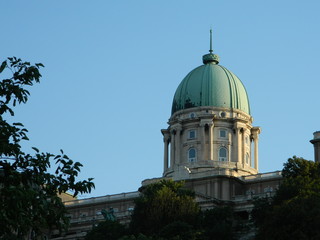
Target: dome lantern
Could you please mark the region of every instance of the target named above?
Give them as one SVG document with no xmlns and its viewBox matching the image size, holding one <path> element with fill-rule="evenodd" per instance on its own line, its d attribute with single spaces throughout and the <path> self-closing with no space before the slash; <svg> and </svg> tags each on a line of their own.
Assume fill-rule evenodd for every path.
<svg viewBox="0 0 320 240">
<path fill-rule="evenodd" d="M 218 64 L 219 62 L 219 56 L 215 54 L 213 54 L 212 43 L 212 29 L 210 29 L 210 47 L 209 54 L 207 54 L 203 55 L 202 60 L 203 58 L 203 63 L 205 64 L 209 63 Z"/>
</svg>

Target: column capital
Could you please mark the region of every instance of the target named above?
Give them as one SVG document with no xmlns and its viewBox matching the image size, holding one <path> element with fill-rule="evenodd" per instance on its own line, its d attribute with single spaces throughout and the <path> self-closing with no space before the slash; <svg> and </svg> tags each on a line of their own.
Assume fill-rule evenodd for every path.
<svg viewBox="0 0 320 240">
<path fill-rule="evenodd" d="M 161 129 L 161 132 L 164 138 L 165 139 L 169 139 L 170 137 L 170 131 L 167 129 Z"/>
<path fill-rule="evenodd" d="M 161 133 L 164 134 L 162 135 L 169 134 L 169 130 L 167 129 L 161 129 Z"/>
<path fill-rule="evenodd" d="M 212 126 L 214 125 L 213 121 L 210 119 L 202 119 L 199 124 L 200 127 L 205 127 L 205 125 Z"/>
<path fill-rule="evenodd" d="M 235 121 L 233 127 L 235 129 L 247 128 L 245 127 L 247 126 L 243 123 L 239 121 Z"/>
<path fill-rule="evenodd" d="M 237 126 L 239 127 L 234 127 L 233 130 L 234 134 L 239 134 L 242 128 L 243 127 L 241 127 Z"/>
<path fill-rule="evenodd" d="M 251 134 L 253 139 L 258 139 L 259 137 L 260 132 L 261 134 L 261 128 L 259 127 L 253 127 L 251 130 Z"/>
<path fill-rule="evenodd" d="M 313 133 L 314 137 L 310 142 L 313 144 L 314 148 L 314 161 L 316 162 L 320 162 L 320 131 L 317 131 Z"/>
<path fill-rule="evenodd" d="M 175 131 L 181 131 L 182 129 L 182 125 L 179 123 L 175 124 L 170 127 L 170 132 Z"/>
<path fill-rule="evenodd" d="M 317 131 L 313 133 L 314 137 L 314 138 L 309 141 L 313 144 L 319 143 L 320 141 L 320 131 Z"/>
</svg>

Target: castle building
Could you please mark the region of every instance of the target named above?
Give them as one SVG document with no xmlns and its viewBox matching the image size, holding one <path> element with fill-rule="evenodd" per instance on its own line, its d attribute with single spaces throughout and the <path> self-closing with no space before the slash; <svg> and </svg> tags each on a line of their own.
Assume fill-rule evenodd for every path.
<svg viewBox="0 0 320 240">
<path fill-rule="evenodd" d="M 219 56 L 213 53 L 210 35 L 210 52 L 202 57 L 203 64 L 189 72 L 177 88 L 173 98 L 172 109 L 167 128 L 161 130 L 164 143 L 163 176 L 142 181 L 142 185 L 146 185 L 162 179 L 172 179 L 176 181 L 184 181 L 187 187 L 194 190 L 196 194 L 196 200 L 200 205 L 202 209 L 206 209 L 225 204 L 232 204 L 236 212 L 248 219 L 253 206 L 252 199 L 256 196 L 271 196 L 282 181 L 281 172 L 259 173 L 258 168 L 259 162 L 258 155 L 260 127 L 253 126 L 253 119 L 251 115 L 248 94 L 241 80 L 232 72 L 219 64 Z M 68 233 L 62 237 L 58 237 L 57 232 L 53 234 L 53 239 L 83 239 L 87 231 L 91 230 L 93 225 L 104 219 L 101 213 L 103 209 L 113 209 L 113 213 L 120 222 L 127 224 L 130 220 L 130 215 L 134 207 L 134 199 L 139 196 L 139 191 L 78 200 L 66 201 L 65 204 L 70 213 L 71 221 L 71 226 Z M 320 133 L 316 132 L 310 143 L 314 144 L 316 161 L 320 161 Z"/>
<path fill-rule="evenodd" d="M 195 177 L 222 174 L 236 176 L 236 177 L 255 174 L 258 174 L 258 138 L 261 128 L 252 126 L 253 119 L 250 114 L 250 108 L 248 96 L 245 87 L 237 76 L 227 69 L 219 64 L 219 59 L 218 55 L 212 53 L 211 47 L 209 53 L 203 56 L 203 64 L 193 70 L 182 80 L 175 93 L 172 106 L 172 114 L 169 120 L 169 127 L 162 130 L 164 138 L 164 177 L 171 177 L 176 180 L 180 180 L 184 178 L 186 173 L 191 174 Z"/>
<path fill-rule="evenodd" d="M 203 55 L 202 59 L 203 65 L 197 67 L 187 74 L 177 88 L 173 98 L 171 115 L 168 122 L 168 128 L 162 130 L 164 145 L 164 165 L 163 178 L 168 178 L 178 181 L 184 180 L 187 187 L 192 188 L 198 195 L 198 202 L 209 202 L 234 201 L 248 194 L 258 194 L 273 191 L 278 185 L 281 178 L 280 172 L 265 174 L 258 174 L 258 148 L 260 128 L 252 125 L 254 119 L 251 115 L 248 94 L 241 80 L 232 72 L 219 64 L 219 56 L 213 53 L 211 35 L 210 37 L 210 49 L 208 54 Z M 147 179 L 142 182 L 143 186 L 159 179 Z M 261 182 L 261 176 L 269 180 Z M 204 208 L 212 207 L 205 203 Z"/>
</svg>

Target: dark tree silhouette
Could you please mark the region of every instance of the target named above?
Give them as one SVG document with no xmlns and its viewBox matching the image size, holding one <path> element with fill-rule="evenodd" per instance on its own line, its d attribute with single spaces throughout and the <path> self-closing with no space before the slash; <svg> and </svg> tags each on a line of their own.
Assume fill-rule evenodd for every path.
<svg viewBox="0 0 320 240">
<path fill-rule="evenodd" d="M 72 161 L 63 151 L 57 155 L 41 152 L 34 147 L 32 153 L 25 153 L 21 147 L 21 142 L 29 140 L 27 136 L 27 130 L 22 123 L 17 122 L 11 123 L 5 118 L 9 116 L 14 116 L 14 112 L 13 108 L 18 104 L 26 103 L 30 94 L 27 88 L 40 81 L 41 75 L 39 69 L 44 66 L 40 63 L 32 65 L 28 62 L 24 62 L 16 57 L 11 57 L 1 63 L 0 68 L 0 74 L 4 76 L 0 83 L 0 225 L 0 239 L 35 239 L 51 228 L 65 229 L 68 226 L 69 220 L 66 209 L 58 195 L 70 190 L 75 197 L 80 193 L 85 193 L 90 192 L 94 185 L 91 179 L 80 181 L 76 180 L 82 166 L 81 163 Z M 56 170 L 52 173 L 48 171 L 53 160 L 56 165 Z"/>
</svg>

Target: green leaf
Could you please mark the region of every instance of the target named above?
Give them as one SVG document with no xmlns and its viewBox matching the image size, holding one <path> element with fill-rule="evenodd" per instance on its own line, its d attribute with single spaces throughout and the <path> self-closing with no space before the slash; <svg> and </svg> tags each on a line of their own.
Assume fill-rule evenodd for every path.
<svg viewBox="0 0 320 240">
<path fill-rule="evenodd" d="M 5 61 L 3 61 L 0 67 L 0 73 L 3 72 L 3 71 L 6 67 L 7 66 L 7 62 Z"/>
<path fill-rule="evenodd" d="M 35 65 L 38 67 L 43 67 L 45 66 L 41 63 L 36 63 Z"/>
<path fill-rule="evenodd" d="M 18 122 L 17 123 L 13 123 L 14 126 L 23 126 L 23 124 Z"/>
<path fill-rule="evenodd" d="M 39 153 L 39 149 L 35 147 L 32 147 L 32 149 L 38 153 Z"/>
</svg>

